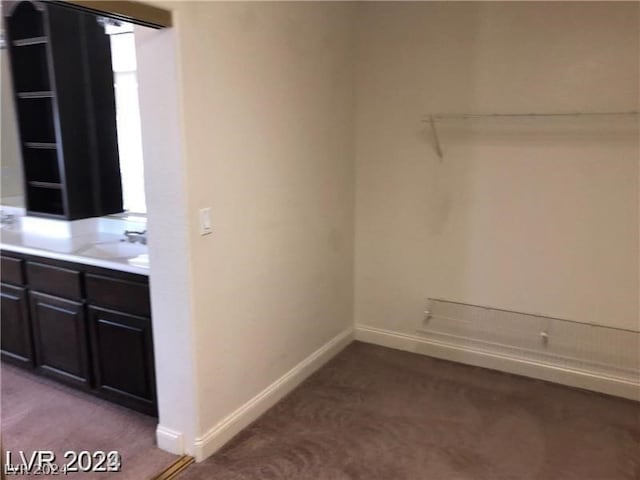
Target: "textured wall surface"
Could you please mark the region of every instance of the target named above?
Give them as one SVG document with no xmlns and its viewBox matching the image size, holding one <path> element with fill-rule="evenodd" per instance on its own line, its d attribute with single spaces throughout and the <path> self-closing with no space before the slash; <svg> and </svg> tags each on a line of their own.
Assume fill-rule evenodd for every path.
<svg viewBox="0 0 640 480">
<path fill-rule="evenodd" d="M 353 264 L 353 109 L 352 6 L 333 3 L 192 2 L 177 6 L 179 52 L 180 56 L 189 213 L 195 220 L 199 207 L 211 207 L 213 234 L 202 238 L 194 227 L 190 232 L 193 311 L 195 325 L 198 401 L 201 407 L 199 425 L 201 435 L 338 334 L 352 326 Z"/>
<path fill-rule="evenodd" d="M 429 131 L 419 121 L 424 114 L 441 112 L 466 113 L 589 112 L 638 110 L 639 55 L 638 3 L 433 2 L 396 4 L 371 2 L 360 7 L 357 21 L 356 214 L 356 322 L 410 334 L 421 324 L 427 296 L 577 320 L 638 329 L 638 122 L 626 118 L 444 121 L 438 125 L 445 158 L 437 158 Z"/>
</svg>

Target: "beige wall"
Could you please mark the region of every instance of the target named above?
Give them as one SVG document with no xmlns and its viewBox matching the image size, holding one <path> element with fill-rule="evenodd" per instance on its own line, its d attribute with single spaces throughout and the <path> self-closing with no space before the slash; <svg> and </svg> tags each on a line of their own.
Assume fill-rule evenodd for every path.
<svg viewBox="0 0 640 480">
<path fill-rule="evenodd" d="M 336 335 L 352 327 L 353 257 L 353 77 L 351 6 L 332 3 L 259 3 L 196 2 L 170 5 L 176 13 L 181 72 L 188 209 L 193 221 L 190 240 L 192 290 L 200 434 L 204 433 Z M 213 234 L 202 238 L 197 232 L 197 209 L 211 206 Z"/>
<path fill-rule="evenodd" d="M 615 120 L 451 123 L 440 127 L 446 158 L 438 159 L 420 119 L 427 112 L 541 112 L 631 110 L 638 108 L 638 4 L 380 3 L 159 2 L 175 12 L 184 184 L 188 234 L 183 250 L 189 265 L 170 281 L 190 283 L 183 314 L 191 315 L 186 350 L 178 357 L 194 375 L 185 388 L 193 388 L 193 410 L 184 414 L 196 427 L 184 439 L 189 446 L 331 338 L 352 326 L 355 288 L 355 320 L 359 323 L 411 334 L 420 326 L 427 297 L 431 296 L 635 328 L 638 320 L 638 161 L 637 124 Z M 198 235 L 197 210 L 203 206 L 212 208 L 213 235 Z M 155 247 L 155 264 L 165 262 L 160 240 Z M 171 293 L 169 278 L 157 292 Z M 157 188 L 159 206 L 169 202 Z M 170 428 L 189 430 L 178 422 Z"/>
<path fill-rule="evenodd" d="M 639 77 L 638 3 L 372 3 L 359 6 L 357 27 L 356 206 L 356 323 L 413 334 L 422 323 L 427 296 L 638 329 L 638 120 L 563 120 L 443 122 L 440 129 L 445 158 L 436 157 L 429 134 L 419 123 L 423 114 L 441 112 L 553 112 L 638 110 Z"/>
</svg>

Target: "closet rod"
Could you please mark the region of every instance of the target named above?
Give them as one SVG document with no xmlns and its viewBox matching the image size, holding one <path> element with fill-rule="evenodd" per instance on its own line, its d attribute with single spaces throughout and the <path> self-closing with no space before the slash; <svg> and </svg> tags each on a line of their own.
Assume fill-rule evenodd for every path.
<svg viewBox="0 0 640 480">
<path fill-rule="evenodd" d="M 428 298 L 427 300 L 431 303 L 435 302 L 444 303 L 467 307 L 471 307 L 498 312 L 520 315 L 570 323 L 593 327 L 602 328 L 629 333 L 640 334 L 640 330 L 629 328 L 619 327 L 592 322 L 587 322 L 555 317 L 538 313 L 531 313 L 489 306 L 442 299 L 443 298 Z M 424 312 L 428 315 L 433 315 L 431 309 Z"/>
<path fill-rule="evenodd" d="M 622 112 L 580 112 L 558 113 L 500 113 L 478 114 L 468 114 L 460 113 L 456 114 L 450 113 L 430 114 L 423 118 L 423 122 L 429 124 L 432 134 L 436 152 L 439 158 L 443 158 L 443 153 L 440 140 L 438 135 L 436 122 L 440 120 L 470 119 L 481 118 L 534 118 L 557 117 L 596 117 L 619 116 L 636 117 L 640 116 L 640 112 L 636 111 L 626 111 Z"/>
<path fill-rule="evenodd" d="M 428 114 L 424 121 L 436 120 L 455 119 L 487 118 L 496 117 L 560 117 L 598 116 L 638 116 L 640 112 L 636 111 L 620 111 L 616 112 L 575 112 L 553 113 L 496 113 L 482 114 L 450 113 Z"/>
</svg>

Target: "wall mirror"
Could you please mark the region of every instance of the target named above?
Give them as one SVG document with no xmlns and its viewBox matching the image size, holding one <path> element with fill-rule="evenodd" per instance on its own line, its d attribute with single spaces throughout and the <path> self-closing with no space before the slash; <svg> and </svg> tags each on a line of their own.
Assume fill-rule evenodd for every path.
<svg viewBox="0 0 640 480">
<path fill-rule="evenodd" d="M 120 212 L 146 214 L 143 159 L 138 101 L 137 71 L 134 26 L 126 21 L 109 18 L 51 3 L 50 2 L 2 2 L 2 44 L 0 49 L 1 97 L 0 135 L 1 205 L 26 208 L 30 212 L 70 219 Z M 91 152 L 91 145 L 73 145 L 74 120 L 83 125 L 94 123 L 94 129 L 85 136 L 98 155 L 113 156 L 116 173 L 111 174 L 106 166 L 83 172 L 85 152 Z M 79 24 L 79 31 L 90 31 L 92 35 L 78 51 L 77 62 L 61 66 L 70 55 L 55 52 L 74 47 L 64 43 L 75 41 L 69 33 L 65 38 L 64 30 L 72 31 Z M 71 208 L 71 202 L 87 203 L 81 192 L 83 185 L 92 180 L 98 188 L 87 189 L 86 194 L 96 196 L 95 191 L 101 189 L 106 193 L 96 200 L 102 207 L 91 211 Z M 76 105 L 83 93 L 77 86 L 90 83 L 92 90 L 84 92 L 87 108 L 80 114 Z M 103 114 L 110 109 L 115 121 L 111 121 Z M 91 62 L 81 63 L 81 55 L 91 58 Z M 107 137 L 110 129 L 114 130 L 111 145 Z M 111 160 L 98 158 L 98 163 L 105 164 Z M 70 180 L 75 173 L 80 177 L 94 177 Z"/>
</svg>

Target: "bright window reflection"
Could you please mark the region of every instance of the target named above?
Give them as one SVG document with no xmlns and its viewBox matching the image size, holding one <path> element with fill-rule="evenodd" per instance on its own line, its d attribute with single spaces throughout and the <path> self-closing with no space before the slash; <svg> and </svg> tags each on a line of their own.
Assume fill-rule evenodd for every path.
<svg viewBox="0 0 640 480">
<path fill-rule="evenodd" d="M 143 157 L 138 96 L 137 71 L 134 36 L 132 25 L 122 24 L 116 27 L 110 25 L 106 30 L 110 34 L 114 77 L 116 104 L 118 143 L 123 192 L 123 206 L 126 211 L 137 213 L 147 213 L 144 186 L 144 176 Z"/>
</svg>

